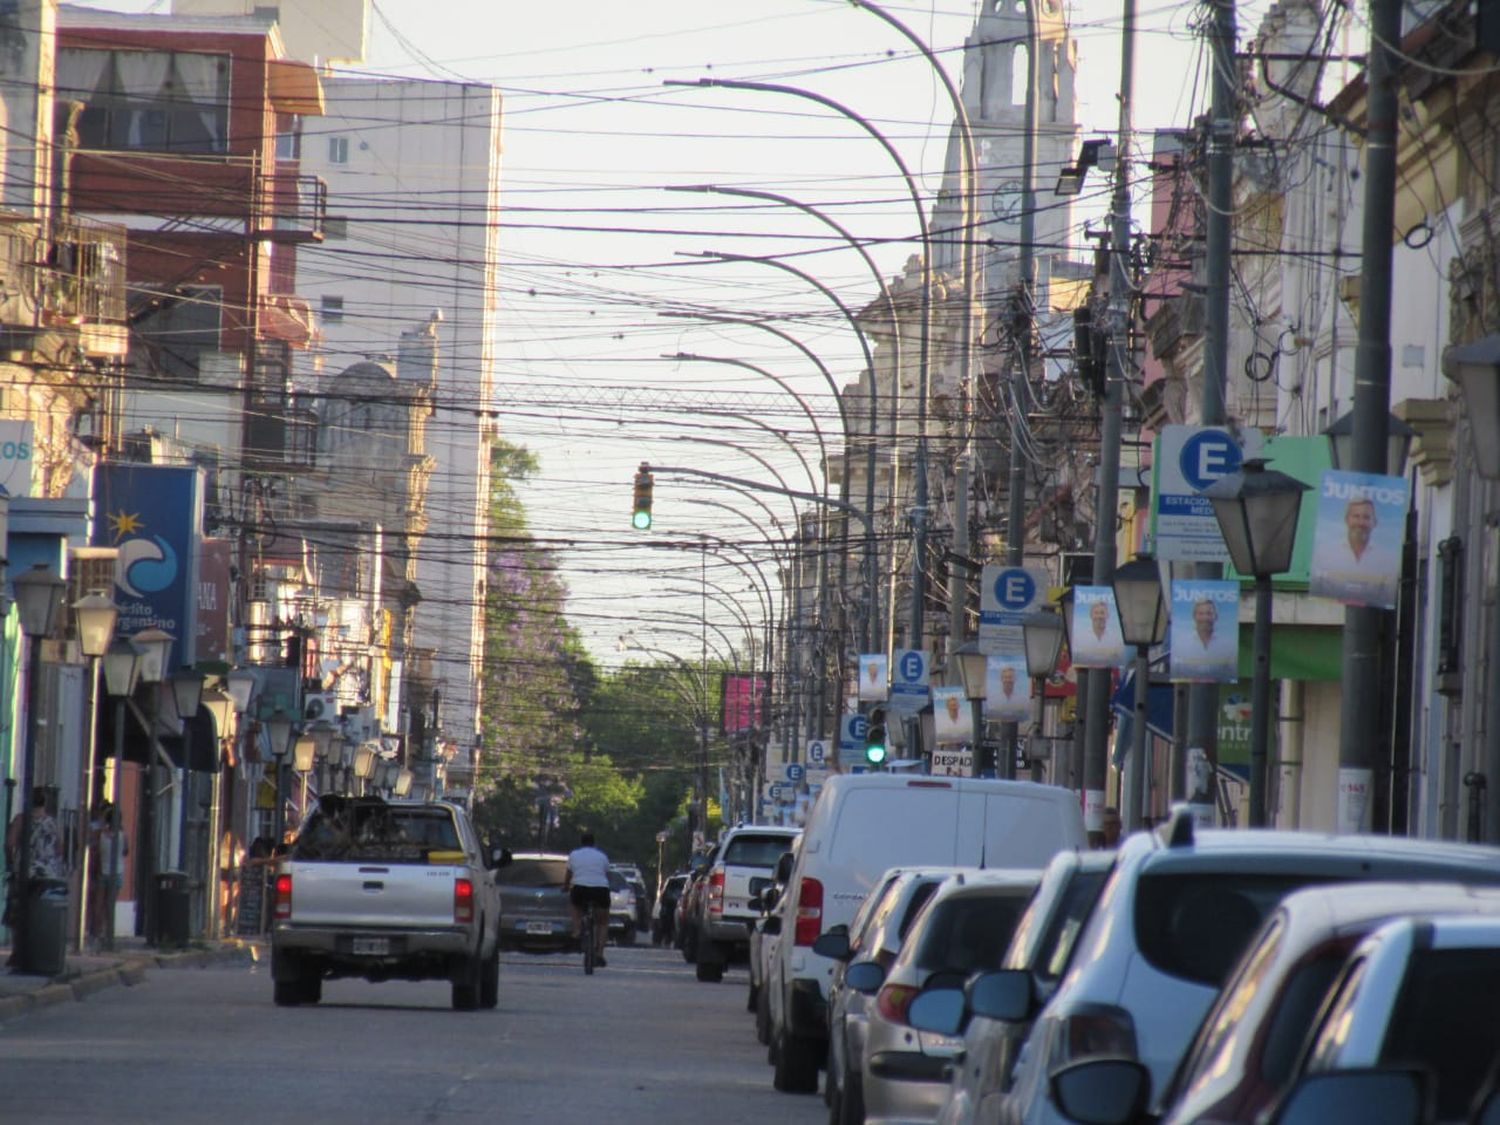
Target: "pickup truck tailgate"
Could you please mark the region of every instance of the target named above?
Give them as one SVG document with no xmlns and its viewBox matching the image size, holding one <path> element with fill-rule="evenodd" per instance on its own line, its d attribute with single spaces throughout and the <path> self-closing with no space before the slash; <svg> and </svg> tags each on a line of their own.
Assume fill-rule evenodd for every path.
<svg viewBox="0 0 1500 1125">
<path fill-rule="evenodd" d="M 369 862 L 290 862 L 285 869 L 292 876 L 291 924 L 296 925 L 415 929 L 453 927 L 456 879 L 472 877 L 465 866 Z"/>
</svg>

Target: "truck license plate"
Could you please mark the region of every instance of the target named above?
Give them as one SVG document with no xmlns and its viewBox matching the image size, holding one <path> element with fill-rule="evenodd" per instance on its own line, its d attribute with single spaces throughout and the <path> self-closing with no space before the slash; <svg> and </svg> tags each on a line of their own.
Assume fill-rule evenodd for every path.
<svg viewBox="0 0 1500 1125">
<path fill-rule="evenodd" d="M 552 930 L 551 924 L 546 922 L 530 922 L 527 926 L 527 934 L 545 935 L 550 934 Z"/>
<path fill-rule="evenodd" d="M 352 941 L 352 951 L 354 955 L 380 956 L 389 955 L 389 939 L 381 937 L 354 937 Z"/>
</svg>

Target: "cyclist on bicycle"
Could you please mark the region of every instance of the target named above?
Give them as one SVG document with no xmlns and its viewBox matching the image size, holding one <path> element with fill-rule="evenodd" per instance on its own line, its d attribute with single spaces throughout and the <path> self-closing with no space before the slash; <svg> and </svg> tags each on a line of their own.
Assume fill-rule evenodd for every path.
<svg viewBox="0 0 1500 1125">
<path fill-rule="evenodd" d="M 563 889 L 568 891 L 575 933 L 582 943 L 582 911 L 591 905 L 594 909 L 596 965 L 605 966 L 604 950 L 608 932 L 610 901 L 609 860 L 606 854 L 595 846 L 595 838 L 591 832 L 584 832 L 581 837 L 580 847 L 569 853 Z"/>
</svg>

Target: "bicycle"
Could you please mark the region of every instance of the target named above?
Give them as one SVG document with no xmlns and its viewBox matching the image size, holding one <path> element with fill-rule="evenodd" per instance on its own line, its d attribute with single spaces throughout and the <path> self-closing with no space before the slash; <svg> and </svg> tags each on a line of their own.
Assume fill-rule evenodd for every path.
<svg viewBox="0 0 1500 1125">
<path fill-rule="evenodd" d="M 596 912 L 600 909 L 596 902 L 580 909 L 581 927 L 580 941 L 583 946 L 585 975 L 592 975 L 597 963 L 602 959 L 598 947 L 596 921 Z"/>
</svg>

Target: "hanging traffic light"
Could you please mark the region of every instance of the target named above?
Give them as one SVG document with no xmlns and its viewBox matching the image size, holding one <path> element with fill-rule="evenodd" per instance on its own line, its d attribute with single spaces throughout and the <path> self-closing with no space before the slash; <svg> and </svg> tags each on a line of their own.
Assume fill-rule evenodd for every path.
<svg viewBox="0 0 1500 1125">
<path fill-rule="evenodd" d="M 649 530 L 652 523 L 651 509 L 652 505 L 653 479 L 648 462 L 642 462 L 634 479 L 632 524 L 636 530 Z"/>
<path fill-rule="evenodd" d="M 872 709 L 867 719 L 865 739 L 865 756 L 868 763 L 873 766 L 883 765 L 887 756 L 887 732 L 886 709 L 878 706 Z"/>
</svg>

